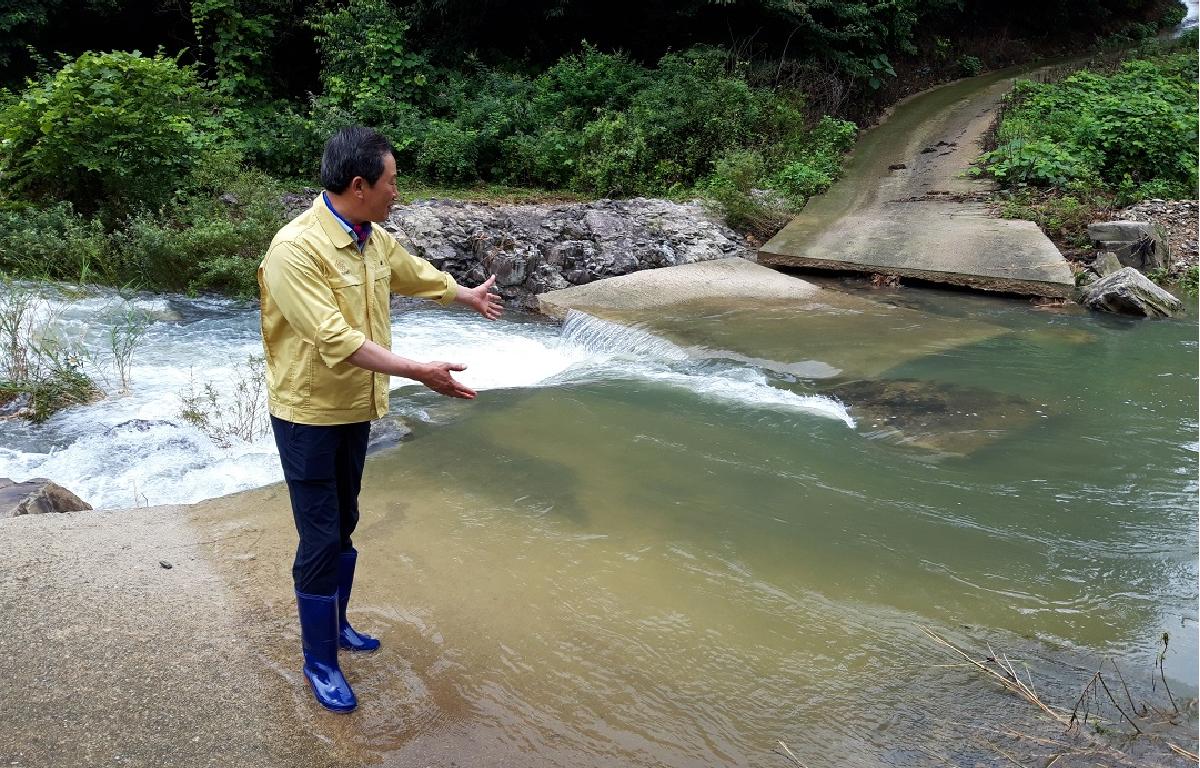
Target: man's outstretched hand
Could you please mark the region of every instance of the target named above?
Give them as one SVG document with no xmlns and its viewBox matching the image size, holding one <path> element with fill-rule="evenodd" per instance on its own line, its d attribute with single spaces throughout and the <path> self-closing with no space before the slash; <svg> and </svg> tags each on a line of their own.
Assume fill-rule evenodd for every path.
<svg viewBox="0 0 1200 768">
<path fill-rule="evenodd" d="M 414 378 L 428 388 L 445 396 L 466 399 L 475 399 L 476 392 L 455 379 L 450 373 L 454 371 L 462 371 L 466 369 L 465 365 L 440 361 L 433 361 L 422 365 L 423 371 Z"/>
<path fill-rule="evenodd" d="M 470 307 L 489 320 L 495 320 L 503 314 L 503 306 L 499 296 L 490 292 L 496 278 L 493 274 L 485 282 L 474 288 L 468 289 L 459 286 L 456 300 L 465 305 Z"/>
</svg>

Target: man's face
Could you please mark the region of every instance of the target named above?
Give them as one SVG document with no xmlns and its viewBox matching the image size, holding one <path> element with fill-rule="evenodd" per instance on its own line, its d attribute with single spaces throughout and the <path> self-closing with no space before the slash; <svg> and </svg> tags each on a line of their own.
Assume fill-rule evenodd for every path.
<svg viewBox="0 0 1200 768">
<path fill-rule="evenodd" d="M 389 153 L 384 156 L 384 171 L 374 185 L 368 184 L 365 179 L 361 181 L 361 191 L 362 215 L 364 219 L 376 222 L 384 221 L 388 217 L 392 205 L 396 197 L 396 182 L 397 170 L 394 157 Z"/>
</svg>

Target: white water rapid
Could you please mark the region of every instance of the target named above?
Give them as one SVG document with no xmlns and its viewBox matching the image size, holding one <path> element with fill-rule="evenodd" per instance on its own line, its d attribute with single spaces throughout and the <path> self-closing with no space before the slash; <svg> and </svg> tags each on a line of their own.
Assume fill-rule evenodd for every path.
<svg viewBox="0 0 1200 768">
<path fill-rule="evenodd" d="M 70 489 L 97 508 L 195 502 L 281 480 L 276 451 L 269 433 L 251 442 L 236 441 L 224 448 L 182 417 L 182 393 L 210 382 L 225 397 L 231 392 L 249 357 L 261 353 L 257 308 L 252 304 L 212 298 L 146 297 L 126 301 L 110 293 L 77 300 L 50 298 L 49 306 L 65 336 L 76 339 L 94 360 L 93 369 L 104 370 L 110 330 L 122 312 L 133 307 L 156 318 L 134 353 L 130 392 L 110 396 L 94 404 L 68 408 L 39 426 L 15 419 L 0 422 L 0 476 L 21 480 L 45 476 Z M 573 313 L 562 326 L 524 317 L 492 323 L 465 312 L 421 308 L 397 315 L 393 325 L 394 351 L 409 358 L 461 362 L 469 367 L 458 376 L 476 390 L 561 386 L 601 380 L 638 381 L 687 390 L 728 407 L 808 413 L 854 425 L 844 405 L 828 397 L 800 395 L 772 386 L 759 368 L 706 358 L 703 350 L 683 349 L 649 333 Z M 408 380 L 393 379 L 393 389 L 418 386 Z M 416 407 L 405 418 L 430 418 Z"/>
</svg>

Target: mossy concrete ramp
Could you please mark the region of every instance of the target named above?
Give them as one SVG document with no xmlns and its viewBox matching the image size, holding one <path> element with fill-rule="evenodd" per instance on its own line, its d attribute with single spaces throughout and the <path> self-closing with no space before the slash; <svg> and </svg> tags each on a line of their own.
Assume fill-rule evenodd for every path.
<svg viewBox="0 0 1200 768">
<path fill-rule="evenodd" d="M 1014 69 L 959 81 L 915 96 L 898 105 L 882 123 L 864 134 L 849 159 L 846 175 L 825 194 L 810 200 L 804 211 L 759 250 L 759 263 L 776 268 L 816 269 L 878 273 L 991 291 L 1049 297 L 1068 297 L 1074 288 L 1072 273 L 1060 252 L 1033 222 L 1001 219 L 980 200 L 991 187 L 988 181 L 969 177 L 968 170 L 980 152 L 983 137 L 994 119 L 998 104 L 1017 76 L 1029 76 L 1029 69 Z"/>
</svg>

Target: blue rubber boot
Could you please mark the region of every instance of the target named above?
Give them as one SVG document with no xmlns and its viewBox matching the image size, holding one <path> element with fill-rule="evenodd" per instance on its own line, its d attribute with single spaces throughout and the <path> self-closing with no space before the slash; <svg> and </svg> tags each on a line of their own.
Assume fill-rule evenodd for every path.
<svg viewBox="0 0 1200 768">
<path fill-rule="evenodd" d="M 351 593 L 358 551 L 352 548 L 341 553 L 338 566 L 339 588 L 339 646 L 343 649 L 356 652 L 372 652 L 380 648 L 380 641 L 372 636 L 358 632 L 350 625 L 346 618 L 346 611 Z"/>
<path fill-rule="evenodd" d="M 327 709 L 341 713 L 353 711 L 357 705 L 356 697 L 341 671 L 337 661 L 338 641 L 338 594 L 327 596 L 308 594 L 297 591 L 296 595 L 301 629 L 304 660 L 303 672 L 318 702 Z"/>
</svg>

